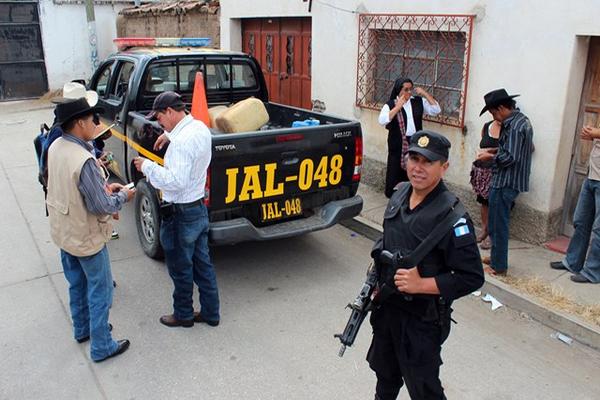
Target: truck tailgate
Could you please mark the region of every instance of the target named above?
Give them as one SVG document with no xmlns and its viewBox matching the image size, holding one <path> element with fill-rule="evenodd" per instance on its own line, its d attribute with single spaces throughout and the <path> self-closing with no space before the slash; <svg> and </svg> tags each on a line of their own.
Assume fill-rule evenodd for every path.
<svg viewBox="0 0 600 400">
<path fill-rule="evenodd" d="M 210 208 L 212 221 L 226 220 L 237 217 L 247 218 L 256 226 L 264 226 L 285 219 L 310 217 L 316 209 L 331 201 L 339 200 L 354 196 L 358 185 L 355 168 L 356 153 L 362 142 L 360 126 L 356 121 L 326 125 L 239 134 L 213 135 L 213 156 L 210 169 Z"/>
</svg>

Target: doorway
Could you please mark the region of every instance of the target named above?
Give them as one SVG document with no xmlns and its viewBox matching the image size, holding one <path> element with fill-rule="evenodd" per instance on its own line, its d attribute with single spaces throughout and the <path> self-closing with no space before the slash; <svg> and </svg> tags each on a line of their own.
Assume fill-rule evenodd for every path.
<svg viewBox="0 0 600 400">
<path fill-rule="evenodd" d="M 600 127 L 600 37 L 592 37 L 590 40 L 588 56 L 577 124 L 575 134 L 575 138 L 565 200 L 565 205 L 563 211 L 563 222 L 562 231 L 564 235 L 571 237 L 574 231 L 573 222 L 573 216 L 582 184 L 588 174 L 589 158 L 593 145 L 592 141 L 581 139 L 579 134 L 583 126 L 588 125 L 596 127 Z"/>
<path fill-rule="evenodd" d="M 242 51 L 256 58 L 260 63 L 265 79 L 269 94 L 270 101 L 283 104 L 307 109 L 311 109 L 311 77 L 312 51 L 311 18 L 301 17 L 303 18 L 273 18 L 243 19 L 242 24 Z"/>
</svg>

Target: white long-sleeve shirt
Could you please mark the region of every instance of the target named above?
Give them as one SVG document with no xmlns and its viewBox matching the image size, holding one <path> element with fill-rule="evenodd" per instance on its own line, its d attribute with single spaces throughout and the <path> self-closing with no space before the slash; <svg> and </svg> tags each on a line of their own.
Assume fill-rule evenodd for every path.
<svg viewBox="0 0 600 400">
<path fill-rule="evenodd" d="M 189 203 L 204 197 L 204 192 L 207 174 L 207 169 L 210 163 L 212 148 L 211 135 L 209 129 L 201 122 L 194 119 L 191 115 L 186 115 L 171 131 L 166 133 L 170 143 L 164 158 L 164 168 L 151 160 L 143 160 L 142 171 L 151 185 L 162 191 L 163 200 L 174 203 Z"/>
<path fill-rule="evenodd" d="M 413 116 L 412 109 L 412 105 L 410 100 L 403 105 L 403 109 L 404 109 L 407 116 L 406 127 L 406 136 L 410 136 L 416 133 L 416 129 Z M 423 108 L 424 114 L 434 116 L 440 113 L 441 109 L 438 103 L 431 104 L 423 97 L 421 97 L 423 104 Z M 389 115 L 390 111 L 389 105 L 385 104 L 382 109 L 379 116 L 378 120 L 379 124 L 383 126 L 387 125 L 390 121 Z M 415 97 L 411 97 L 411 101 L 412 99 Z"/>
</svg>

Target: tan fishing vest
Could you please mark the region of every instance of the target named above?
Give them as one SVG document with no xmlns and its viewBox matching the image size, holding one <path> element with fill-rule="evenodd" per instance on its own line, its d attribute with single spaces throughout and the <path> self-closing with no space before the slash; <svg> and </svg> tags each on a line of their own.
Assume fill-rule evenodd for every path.
<svg viewBox="0 0 600 400">
<path fill-rule="evenodd" d="M 95 157 L 80 145 L 69 141 L 61 137 L 54 141 L 48 152 L 48 189 L 47 202 L 52 239 L 57 246 L 74 256 L 80 257 L 93 255 L 99 252 L 110 239 L 112 231 L 111 215 L 94 215 L 87 210 L 84 199 L 78 188 L 82 167 L 87 160 Z"/>
</svg>

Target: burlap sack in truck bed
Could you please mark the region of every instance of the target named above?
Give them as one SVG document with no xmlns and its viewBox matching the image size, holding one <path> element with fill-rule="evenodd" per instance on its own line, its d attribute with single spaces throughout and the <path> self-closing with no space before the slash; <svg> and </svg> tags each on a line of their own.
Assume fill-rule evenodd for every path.
<svg viewBox="0 0 600 400">
<path fill-rule="evenodd" d="M 253 131 L 257 130 L 269 121 L 269 116 L 262 101 L 255 98 L 249 98 L 235 104 L 228 109 L 219 114 L 215 119 L 215 125 L 218 130 L 224 133 L 233 133 Z"/>
<path fill-rule="evenodd" d="M 208 110 L 210 123 L 211 127 L 216 128 L 216 118 L 221 114 L 226 111 L 229 107 L 225 105 L 217 105 L 219 106 L 214 106 L 209 108 Z"/>
</svg>

